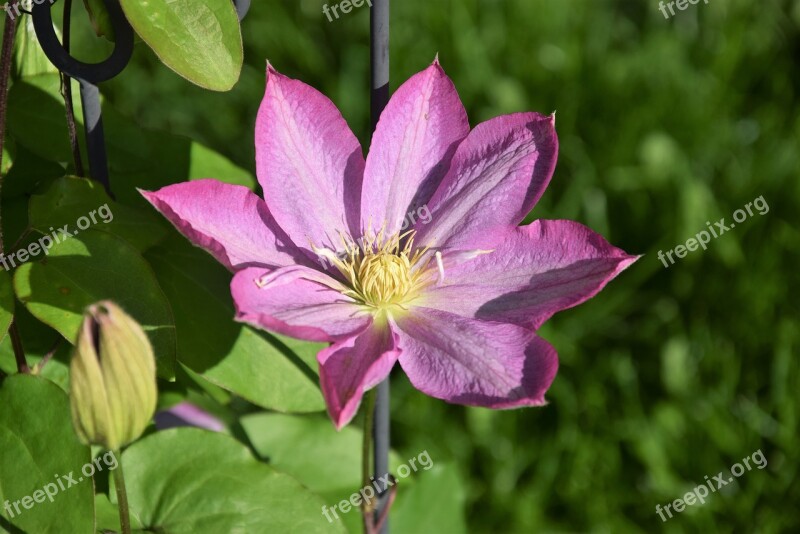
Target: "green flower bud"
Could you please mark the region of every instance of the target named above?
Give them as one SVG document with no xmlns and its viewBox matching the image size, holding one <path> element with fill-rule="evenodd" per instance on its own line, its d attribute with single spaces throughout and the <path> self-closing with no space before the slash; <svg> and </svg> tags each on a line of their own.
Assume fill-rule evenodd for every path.
<svg viewBox="0 0 800 534">
<path fill-rule="evenodd" d="M 151 345 L 141 326 L 112 301 L 101 301 L 87 308 L 72 358 L 70 370 L 70 394 L 73 425 L 82 442 L 102 446 L 108 449 L 115 450 L 139 437 L 152 418 L 156 408 L 157 396 L 155 361 Z"/>
</svg>

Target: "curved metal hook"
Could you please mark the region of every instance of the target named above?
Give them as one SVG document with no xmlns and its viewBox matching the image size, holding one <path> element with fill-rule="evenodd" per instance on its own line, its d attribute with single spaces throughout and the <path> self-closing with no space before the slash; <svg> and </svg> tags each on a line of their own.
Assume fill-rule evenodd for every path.
<svg viewBox="0 0 800 534">
<path fill-rule="evenodd" d="M 44 52 L 48 58 L 58 69 L 74 79 L 87 81 L 93 84 L 109 80 L 121 72 L 128 63 L 133 53 L 134 37 L 133 30 L 125 17 L 119 4 L 118 0 L 103 0 L 115 32 L 115 46 L 111 56 L 102 62 L 92 64 L 82 62 L 72 57 L 63 47 L 57 36 L 53 26 L 50 2 L 34 3 L 32 11 L 33 24 L 37 37 Z"/>
</svg>

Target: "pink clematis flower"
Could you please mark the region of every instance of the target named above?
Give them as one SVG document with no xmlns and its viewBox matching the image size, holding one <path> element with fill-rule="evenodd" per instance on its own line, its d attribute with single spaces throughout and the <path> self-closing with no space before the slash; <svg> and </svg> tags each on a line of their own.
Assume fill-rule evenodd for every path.
<svg viewBox="0 0 800 534">
<path fill-rule="evenodd" d="M 466 113 L 454 86 L 437 61 L 408 80 L 394 93 L 375 130 L 368 158 L 333 102 L 311 87 L 268 68 L 267 90 L 258 114 L 255 137 L 257 173 L 265 201 L 246 188 L 207 179 L 177 184 L 143 195 L 187 237 L 234 272 L 231 289 L 239 321 L 300 339 L 331 343 L 318 354 L 322 392 L 335 427 L 341 428 L 354 417 L 364 392 L 385 379 L 397 360 L 416 389 L 452 403 L 498 408 L 541 405 L 558 368 L 557 351 L 535 331 L 556 312 L 588 300 L 635 259 L 579 223 L 565 220 L 539 220 L 523 227 L 517 226 L 545 191 L 556 164 L 558 145 L 553 116 L 522 112 L 490 119 L 470 130 Z"/>
</svg>

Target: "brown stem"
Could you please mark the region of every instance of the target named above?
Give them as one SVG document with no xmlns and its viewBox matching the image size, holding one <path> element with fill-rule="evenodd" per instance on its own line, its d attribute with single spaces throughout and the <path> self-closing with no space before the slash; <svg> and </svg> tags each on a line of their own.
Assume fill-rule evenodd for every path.
<svg viewBox="0 0 800 534">
<path fill-rule="evenodd" d="M 58 338 L 51 347 L 51 348 L 44 356 L 35 366 L 35 373 L 40 373 L 44 367 L 53 357 L 62 343 L 63 339 L 60 335 Z"/>
<path fill-rule="evenodd" d="M 9 333 L 16 362 L 19 373 L 31 373 L 25 357 L 24 350 L 19 332 L 16 325 L 16 320 L 12 320 L 11 324 L 9 328 Z"/>
<path fill-rule="evenodd" d="M 0 168 L 2 170 L 2 154 L 5 136 L 8 102 L 8 87 L 10 76 L 13 49 L 17 26 L 16 21 L 7 16 L 5 21 L 2 48 L 0 55 Z M 12 319 L 9 330 L 18 370 L 21 374 L 30 372 L 25 356 L 16 322 Z M 2 220 L 0 216 L 0 254 L 4 253 L 2 226 Z M 1 191 L 3 174 L 0 169 L 0 187 Z"/>
<path fill-rule="evenodd" d="M 2 50 L 0 53 L 0 169 L 2 169 L 2 159 L 5 135 L 7 111 L 8 89 L 12 61 L 13 45 L 17 27 L 16 22 L 17 21 L 6 15 L 2 45 Z M 3 241 L 2 226 L 0 223 L 0 253 L 4 253 L 3 246 Z M 2 185 L 2 173 L 0 170 L 0 188 Z"/>
<path fill-rule="evenodd" d="M 76 123 L 73 102 L 71 79 L 67 74 L 61 71 L 61 93 L 64 99 L 65 105 L 69 138 L 76 175 L 81 176 L 85 176 L 78 139 Z M 72 0 L 65 0 L 64 4 L 63 21 L 62 27 L 63 35 L 63 41 L 62 46 L 68 53 L 70 49 L 71 8 Z"/>
</svg>

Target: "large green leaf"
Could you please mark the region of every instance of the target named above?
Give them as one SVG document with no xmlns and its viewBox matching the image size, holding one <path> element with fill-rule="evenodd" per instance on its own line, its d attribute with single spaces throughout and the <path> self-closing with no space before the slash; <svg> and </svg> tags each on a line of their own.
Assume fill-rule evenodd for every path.
<svg viewBox="0 0 800 534">
<path fill-rule="evenodd" d="M 0 503 L 10 502 L 11 513 L 0 505 L 0 531 L 60 534 L 66 532 L 81 534 L 92 534 L 94 527 L 94 510 L 93 485 L 81 472 L 82 467 L 91 460 L 90 449 L 80 444 L 72 428 L 68 396 L 56 386 L 45 379 L 28 375 L 16 375 L 5 379 L 0 389 Z M 64 477 L 71 478 L 76 483 L 71 486 Z M 44 494 L 45 490 L 53 497 L 52 503 Z M 63 482 L 64 490 L 58 486 L 58 482 Z"/>
<path fill-rule="evenodd" d="M 454 465 L 437 463 L 432 459 L 434 463 L 428 469 L 418 471 L 415 475 L 416 483 L 407 491 L 403 491 L 402 480 L 398 496 L 392 511 L 392 533 L 397 534 L 415 534 L 421 532 L 435 532 L 451 534 L 467 533 L 464 505 L 466 498 L 466 492 Z"/>
<path fill-rule="evenodd" d="M 24 196 L 27 205 L 27 197 L 48 182 L 65 174 L 64 169 L 60 164 L 48 159 L 43 159 L 21 145 L 17 144 L 14 151 L 13 165 L 3 179 L 2 188 L 2 199 L 4 203 L 14 197 Z M 4 225 L 8 222 L 4 209 L 2 220 Z M 4 239 L 11 244 L 8 237 L 4 232 Z M 4 155 L 4 169 L 6 159 Z M 24 224 L 28 223 L 26 218 Z"/>
<path fill-rule="evenodd" d="M 271 464 L 301 481 L 312 490 L 335 499 L 347 496 L 361 486 L 361 466 L 362 432 L 357 424 L 348 426 L 337 432 L 329 419 L 324 416 L 299 416 L 261 413 L 242 417 L 241 423 L 254 448 L 262 457 L 269 458 Z M 390 465 L 394 468 L 399 464 L 399 457 L 392 453 Z"/>
<path fill-rule="evenodd" d="M 252 173 L 235 165 L 225 157 L 203 145 L 186 137 L 158 131 L 147 131 L 148 154 L 140 153 L 138 168 L 125 163 L 116 166 L 119 172 L 114 173 L 112 187 L 118 200 L 127 204 L 133 205 L 146 203 L 136 189 L 155 190 L 172 183 L 205 178 L 212 178 L 228 183 L 243 185 L 252 189 L 256 186 L 256 181 Z M 109 122 L 108 135 L 123 135 L 131 126 L 122 119 L 115 126 Z"/>
<path fill-rule="evenodd" d="M 272 465 L 298 479 L 305 485 L 325 498 L 329 507 L 341 502 L 362 488 L 361 457 L 363 432 L 358 426 L 351 425 L 337 432 L 326 417 L 260 413 L 244 416 L 240 423 L 258 455 L 269 459 Z M 415 451 L 414 455 L 402 456 L 392 450 L 390 457 L 390 470 L 398 480 L 397 493 L 392 513 L 392 531 L 399 534 L 415 534 L 419 532 L 443 532 L 455 534 L 465 532 L 463 507 L 465 495 L 454 468 L 449 465 L 441 464 L 427 451 Z M 358 510 L 337 514 L 350 532 L 361 533 L 361 522 Z"/>
<path fill-rule="evenodd" d="M 121 4 L 126 16 L 136 31 L 166 65 L 180 75 L 204 88 L 220 91 L 230 90 L 238 80 L 243 62 L 242 38 L 237 14 L 231 0 L 122 0 Z"/>
<path fill-rule="evenodd" d="M 184 238 L 176 235 L 174 239 L 148 252 L 146 256 L 155 271 L 161 286 L 170 300 L 174 312 L 178 346 L 178 358 L 180 362 L 209 381 L 263 407 L 286 412 L 306 412 L 324 410 L 324 405 L 315 372 L 303 360 L 276 338 L 234 321 L 234 311 L 229 290 L 230 274 L 206 253 L 189 245 Z M 303 347 L 315 353 L 323 344 L 303 343 Z"/>
<path fill-rule="evenodd" d="M 69 359 L 72 346 L 65 341 L 59 333 L 32 316 L 24 306 L 16 306 L 14 320 L 20 334 L 27 363 L 39 376 L 46 378 L 68 392 L 69 385 Z M 0 370 L 8 374 L 17 373 L 17 367 L 10 336 L 6 335 L 0 342 Z M 43 357 L 54 349 L 56 353 L 42 369 L 41 364 Z"/>
<path fill-rule="evenodd" d="M 63 97 L 59 94 L 61 81 L 57 74 L 39 74 L 15 82 L 9 91 L 8 100 L 8 125 L 9 131 L 19 143 L 37 155 L 48 160 L 64 162 L 71 161 L 72 155 L 69 141 Z M 76 119 L 79 131 L 82 131 L 81 121 L 82 111 L 79 98 L 74 99 Z M 83 136 L 79 135 L 81 144 Z"/>
<path fill-rule="evenodd" d="M 145 249 L 158 242 L 167 235 L 167 226 L 151 212 L 113 202 L 98 183 L 84 178 L 74 177 L 64 177 L 54 181 L 43 193 L 31 196 L 29 208 L 29 225 L 45 234 L 66 224 L 73 228 L 81 217 L 88 218 L 80 224 L 93 223 L 92 228 L 108 231 L 125 239 L 139 249 Z M 89 218 L 94 211 L 94 219 Z"/>
<path fill-rule="evenodd" d="M 32 17 L 22 17 L 17 29 L 17 33 L 14 40 L 14 75 L 16 79 L 49 73 L 54 74 L 58 73 L 57 68 L 52 64 L 44 53 L 34 31 Z"/>
<path fill-rule="evenodd" d="M 228 183 L 239 185 L 243 185 L 252 189 L 255 185 L 255 180 L 251 173 L 242 169 L 223 156 L 209 148 L 197 142 L 192 142 L 190 148 L 190 155 L 188 177 L 191 180 L 207 178 L 213 178 Z M 177 138 L 175 143 L 179 143 L 181 139 Z"/>
<path fill-rule="evenodd" d="M 305 534 L 318 532 L 326 534 L 344 532 L 340 525 L 328 523 L 321 513 L 323 501 L 292 478 L 255 459 L 247 448 L 229 436 L 193 428 L 180 428 L 155 433 L 134 444 L 124 452 L 122 459 L 131 511 L 149 531 L 170 534 L 268 533 L 296 532 Z"/>
<path fill-rule="evenodd" d="M 140 322 L 151 340 L 156 357 L 159 376 L 171 379 L 174 375 L 176 344 L 174 323 L 168 301 L 161 290 L 151 269 L 134 247 L 120 238 L 101 231 L 88 230 L 54 245 L 45 259 L 39 262 L 28 262 L 18 268 L 14 277 L 15 292 L 19 299 L 35 317 L 54 328 L 73 344 L 76 339 L 84 310 L 88 305 L 103 299 L 113 300 Z"/>
</svg>

